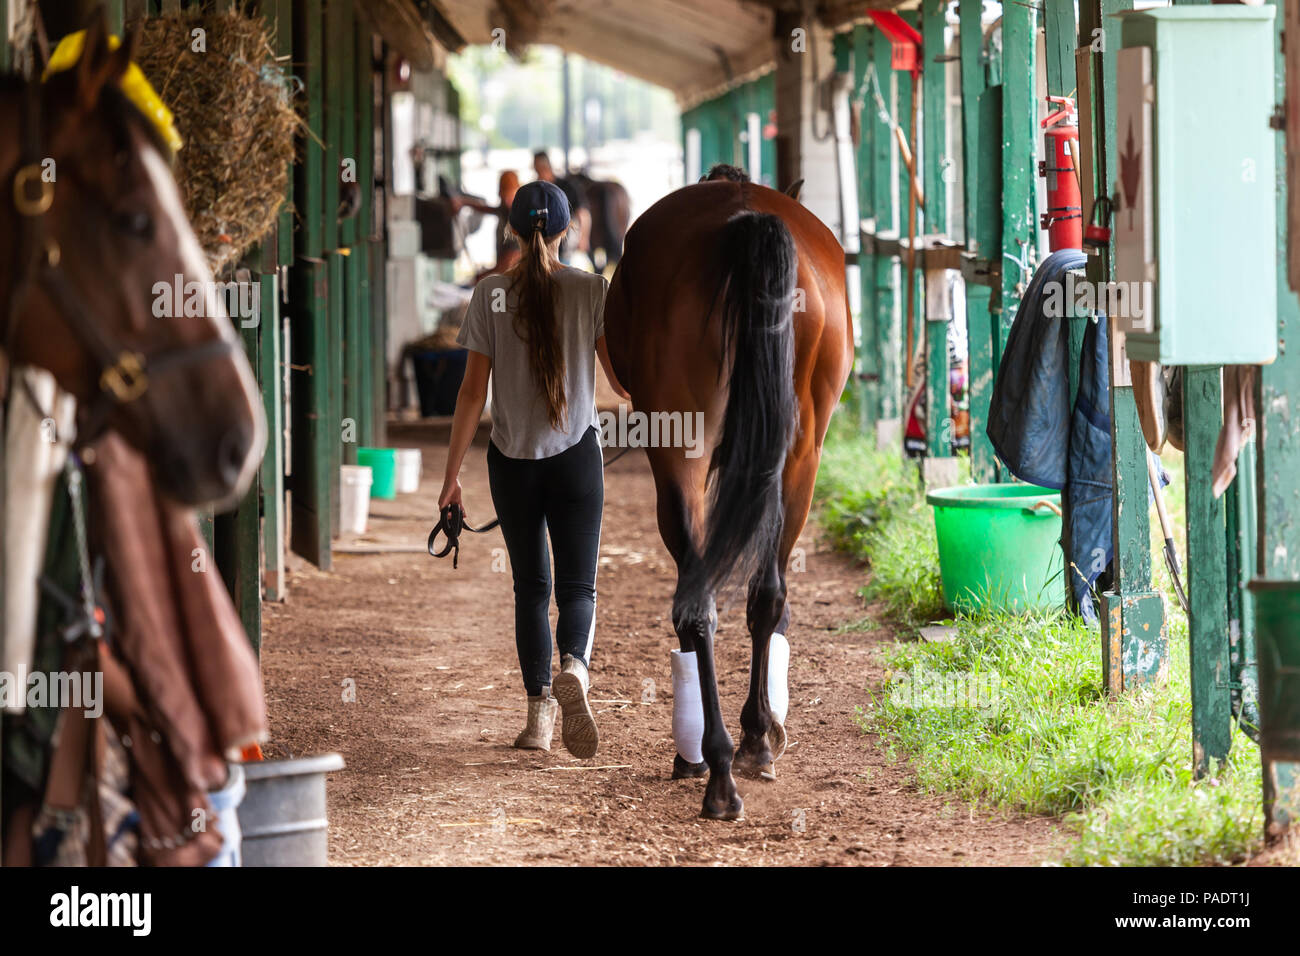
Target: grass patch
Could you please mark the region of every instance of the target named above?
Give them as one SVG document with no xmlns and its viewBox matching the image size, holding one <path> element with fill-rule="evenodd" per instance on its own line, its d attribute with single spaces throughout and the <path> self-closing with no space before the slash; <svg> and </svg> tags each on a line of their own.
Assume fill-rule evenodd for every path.
<svg viewBox="0 0 1300 956">
<path fill-rule="evenodd" d="M 956 618 L 957 638 L 947 643 L 898 642 L 885 653 L 890 675 L 883 692 L 858 711 L 861 725 L 913 759 L 919 786 L 995 807 L 1059 816 L 1077 837 L 1061 860 L 1068 864 L 1145 865 L 1226 864 L 1242 860 L 1260 849 L 1262 824 L 1259 750 L 1244 734 L 1236 733 L 1231 757 L 1204 780 L 1193 779 L 1186 617 L 1172 603 L 1169 610 L 1170 677 L 1164 686 L 1111 701 L 1103 696 L 1099 634 L 1066 612 L 1020 615 L 988 611 Z M 909 626 L 942 616 L 933 521 L 914 476 L 896 454 L 876 454 L 843 423 L 829 435 L 817 494 L 822 522 L 838 545 L 870 565 L 873 578 L 864 591 L 894 623 Z M 1176 481 L 1171 498 L 1182 497 Z"/>
<path fill-rule="evenodd" d="M 829 534 L 836 547 L 871 565 L 873 574 L 862 592 L 867 599 L 880 602 L 885 613 L 896 623 L 914 626 L 944 615 L 931 510 L 924 500 L 915 463 L 905 462 L 898 451 L 878 453 L 849 433 L 849 416 L 835 415 L 824 449 L 814 500 L 822 528 Z"/>
</svg>

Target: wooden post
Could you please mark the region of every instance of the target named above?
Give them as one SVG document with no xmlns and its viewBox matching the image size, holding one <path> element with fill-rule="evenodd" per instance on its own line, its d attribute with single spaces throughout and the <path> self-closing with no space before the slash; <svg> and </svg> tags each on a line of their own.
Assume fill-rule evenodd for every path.
<svg viewBox="0 0 1300 956">
<path fill-rule="evenodd" d="M 285 584 L 286 515 L 285 508 L 286 434 L 284 380 L 285 376 L 281 306 L 283 290 L 281 268 L 293 263 L 292 168 L 291 163 L 285 206 L 278 219 L 275 234 L 262 246 L 261 267 L 261 317 L 258 371 L 267 421 L 268 442 L 261 470 L 263 560 L 262 595 L 265 600 L 280 601 L 286 597 Z M 274 32 L 275 52 L 289 63 L 292 58 L 292 21 L 291 0 L 269 0 L 262 10 Z"/>
<path fill-rule="evenodd" d="M 1115 334 L 1113 321 L 1109 338 L 1112 355 L 1110 397 L 1113 461 L 1113 532 L 1114 590 L 1101 594 L 1101 625 L 1103 676 L 1107 692 L 1112 696 L 1148 683 L 1162 681 L 1167 673 L 1168 660 L 1162 596 L 1152 590 L 1145 439 L 1142 435 L 1120 337 Z M 1094 107 L 1094 179 L 1099 195 L 1111 192 L 1118 175 L 1116 124 L 1116 54 L 1120 46 L 1119 23 L 1110 14 L 1133 7 L 1131 0 L 1086 0 L 1080 5 L 1079 50 L 1090 50 L 1091 88 L 1096 91 Z M 1098 287 L 1113 275 L 1113 247 L 1101 255 L 1088 258 L 1087 279 Z M 1094 197 L 1084 197 L 1084 208 L 1091 208 Z"/>
<path fill-rule="evenodd" d="M 1258 575 L 1265 580 L 1300 581 L 1300 442 L 1300 417 L 1288 411 L 1300 398 L 1300 348 L 1279 348 L 1277 360 L 1259 370 L 1256 404 L 1259 417 L 1258 452 Z M 1288 191 L 1300 187 L 1300 183 L 1287 180 L 1285 132 L 1276 133 L 1276 166 L 1278 173 L 1278 328 L 1280 340 L 1294 339 L 1296 330 L 1300 330 L 1300 300 L 1288 284 L 1287 247 L 1300 242 L 1300 236 L 1287 236 Z M 1262 769 L 1266 834 L 1278 838 L 1300 819 L 1300 763 L 1265 760 Z M 1278 104 L 1286 101 L 1287 74 L 1281 39 L 1285 33 L 1289 44 L 1300 42 L 1300 18 L 1294 4 L 1269 0 L 1275 8 L 1274 30 L 1279 39 L 1276 48 L 1275 92 Z"/>
<path fill-rule="evenodd" d="M 356 156 L 361 205 L 356 218 L 354 251 L 359 313 L 359 341 L 364 340 L 366 344 L 359 363 L 358 404 L 360 442 L 364 445 L 375 445 L 375 398 L 374 375 L 375 367 L 371 279 L 371 260 L 374 238 L 372 225 L 374 173 L 374 130 L 371 41 L 370 32 L 358 21 L 355 50 Z"/>
<path fill-rule="evenodd" d="M 324 102 L 325 162 L 322 184 L 322 228 L 327 271 L 328 334 L 331 347 L 329 353 L 329 389 L 328 426 L 331 430 L 329 471 L 327 476 L 330 493 L 331 525 L 336 535 L 340 520 L 340 469 L 343 462 L 342 420 L 344 415 L 345 329 L 345 253 L 341 251 L 341 230 L 338 218 L 343 107 L 345 49 L 353 40 L 348 33 L 347 16 L 352 6 L 348 0 L 324 0 Z"/>
<path fill-rule="evenodd" d="M 264 600 L 279 601 L 285 598 L 284 481 L 284 370 L 281 332 L 279 271 L 276 257 L 278 242 L 276 237 L 272 237 L 262 246 L 260 283 L 261 309 L 258 371 L 268 432 L 266 449 L 259 474 L 262 500 L 262 525 L 263 565 L 261 591 Z"/>
<path fill-rule="evenodd" d="M 878 348 L 879 333 L 876 297 L 878 293 L 876 269 L 877 256 L 871 251 L 874 235 L 865 238 L 860 258 L 861 308 L 857 328 L 858 338 L 856 353 L 857 380 L 855 389 L 859 426 L 864 433 L 873 433 L 881 415 L 881 374 L 884 363 Z M 874 180 L 877 170 L 873 158 L 876 136 L 889 132 L 878 120 L 877 107 L 868 85 L 868 75 L 872 62 L 872 29 L 863 23 L 853 28 L 854 89 L 860 105 L 859 122 L 860 135 L 856 159 L 859 189 L 859 209 L 861 219 L 878 224 Z"/>
<path fill-rule="evenodd" d="M 1189 628 L 1194 762 L 1198 776 L 1208 771 L 1210 759 L 1225 760 L 1231 747 L 1228 627 L 1224 502 L 1214 497 L 1211 487 L 1214 449 L 1222 424 L 1221 370 L 1217 367 L 1186 367 L 1183 376 L 1187 540 L 1188 554 L 1187 587 L 1189 606 Z"/>
<path fill-rule="evenodd" d="M 350 429 L 341 429 L 340 449 L 343 463 L 355 464 L 362 433 L 361 370 L 369 359 L 370 344 L 361 323 L 359 262 L 356 246 L 359 235 L 356 215 L 338 221 L 342 277 L 342 346 L 343 361 L 341 423 L 350 423 Z M 345 189 L 350 186 L 360 191 L 360 173 L 357 152 L 356 99 L 356 41 L 357 19 L 354 5 L 346 4 L 336 14 L 331 26 L 340 32 L 339 42 L 330 48 L 338 60 L 338 103 L 337 134 L 339 153 L 339 189 L 341 198 Z"/>
<path fill-rule="evenodd" d="M 946 107 L 945 18 L 947 0 L 922 0 L 923 110 L 923 138 L 922 145 L 925 236 L 947 235 L 949 230 L 945 173 L 950 163 L 946 133 Z M 927 405 L 927 439 L 929 456 L 945 457 L 952 456 L 952 424 L 949 407 L 950 392 L 948 368 L 948 333 L 951 315 L 938 315 L 927 295 L 925 306 Z"/>
<path fill-rule="evenodd" d="M 1186 367 L 1183 378 L 1187 541 L 1188 553 L 1187 583 L 1192 701 L 1193 753 L 1197 776 L 1207 773 L 1210 760 L 1226 760 L 1232 741 L 1229 645 L 1228 636 L 1228 587 L 1224 501 L 1213 497 L 1211 476 L 1215 446 L 1223 423 L 1221 367 Z M 1179 5 L 1189 5 L 1202 0 L 1178 0 Z"/>
<path fill-rule="evenodd" d="M 1036 261 L 1037 224 L 1035 206 L 1035 128 L 1034 73 L 1036 22 L 1036 10 L 1027 4 L 1009 2 L 1003 4 L 1002 39 L 1002 199 L 1003 207 L 1001 309 L 995 337 L 995 363 L 1000 362 L 1007 336 Z"/>
<path fill-rule="evenodd" d="M 291 270 L 290 311 L 292 338 L 292 535 L 293 549 L 325 571 L 332 566 L 330 546 L 333 521 L 330 500 L 332 447 L 338 447 L 338 430 L 330 414 L 330 355 L 337 350 L 330 341 L 323 230 L 322 195 L 326 155 L 317 139 L 324 131 L 322 20 L 322 0 L 304 0 L 294 5 L 293 43 L 295 71 L 304 85 L 303 115 L 311 135 L 302 135 L 300 160 L 295 169 L 294 193 L 301 220 L 295 234 L 296 266 Z"/>
<path fill-rule="evenodd" d="M 900 425 L 902 384 L 901 339 L 898 312 L 898 287 L 894 280 L 895 262 L 894 256 L 873 254 L 874 268 L 876 346 L 880 359 L 880 407 L 878 423 L 878 439 L 901 439 Z M 893 174 L 894 135 L 888 123 L 878 115 L 874 95 L 871 99 L 872 147 L 872 206 L 876 219 L 876 233 L 899 236 L 901 217 L 898 213 L 898 183 Z M 895 105 L 892 93 L 894 87 L 889 38 L 879 28 L 872 28 L 874 79 L 890 120 L 896 122 L 900 111 Z"/>
<path fill-rule="evenodd" d="M 984 62 L 981 0 L 963 0 L 959 3 L 963 150 L 963 202 L 966 248 L 973 267 L 966 271 L 965 297 L 968 349 L 968 399 L 970 415 L 971 468 L 975 481 L 986 482 L 996 479 L 996 459 L 986 433 L 988 410 L 993 381 L 991 318 L 990 314 L 991 282 L 996 280 L 990 273 L 989 261 L 993 253 L 979 245 L 978 236 L 979 197 L 987 185 L 980 176 L 981 143 L 980 100 L 987 87 L 987 70 Z"/>
</svg>

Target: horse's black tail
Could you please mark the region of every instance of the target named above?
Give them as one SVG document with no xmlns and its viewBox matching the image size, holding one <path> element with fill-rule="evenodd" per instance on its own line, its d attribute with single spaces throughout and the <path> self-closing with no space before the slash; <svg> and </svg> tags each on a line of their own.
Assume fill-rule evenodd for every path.
<svg viewBox="0 0 1300 956">
<path fill-rule="evenodd" d="M 799 414 L 793 379 L 793 299 L 797 278 L 797 257 L 793 239 L 785 224 L 775 215 L 746 212 L 727 223 L 723 240 L 726 283 L 723 312 L 723 354 L 731 356 L 726 410 L 721 436 L 711 461 L 711 502 L 703 553 L 700 583 L 717 592 L 735 575 L 745 579 L 777 553 L 782 522 L 782 472 Z"/>
</svg>

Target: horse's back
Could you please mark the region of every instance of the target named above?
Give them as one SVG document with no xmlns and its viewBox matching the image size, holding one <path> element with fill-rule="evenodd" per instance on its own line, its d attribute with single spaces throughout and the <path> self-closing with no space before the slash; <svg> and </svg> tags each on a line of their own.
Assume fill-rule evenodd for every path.
<svg viewBox="0 0 1300 956">
<path fill-rule="evenodd" d="M 614 277 L 606 307 L 605 328 L 616 372 L 629 385 L 642 377 L 658 378 L 669 361 L 719 367 L 723 361 L 717 316 L 720 309 L 727 225 L 746 211 L 778 216 L 792 235 L 799 263 L 794 317 L 797 378 L 806 381 L 816 365 L 842 388 L 852 360 L 852 336 L 842 248 L 829 229 L 800 203 L 782 193 L 751 183 L 713 180 L 684 187 L 658 201 L 634 222 L 626 237 L 623 258 Z M 668 340 L 691 348 L 689 352 L 662 346 Z"/>
</svg>

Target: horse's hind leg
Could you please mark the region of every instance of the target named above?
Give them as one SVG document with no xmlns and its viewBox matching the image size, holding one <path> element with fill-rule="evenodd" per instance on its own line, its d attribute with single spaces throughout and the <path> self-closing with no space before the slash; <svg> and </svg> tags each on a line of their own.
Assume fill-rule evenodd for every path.
<svg viewBox="0 0 1300 956">
<path fill-rule="evenodd" d="M 775 780 L 774 762 L 779 753 L 774 752 L 774 735 L 780 725 L 773 713 L 769 682 L 770 649 L 774 632 L 788 616 L 786 605 L 786 580 L 778 559 L 774 557 L 758 572 L 750 583 L 747 605 L 747 622 L 751 637 L 752 650 L 749 693 L 741 712 L 742 742 L 735 756 L 735 766 L 739 774 Z M 778 736 L 783 738 L 784 730 L 780 729 Z"/>
<path fill-rule="evenodd" d="M 701 816 L 712 819 L 731 820 L 742 818 L 743 805 L 731 774 L 733 743 L 722 717 L 714 664 L 713 639 L 717 621 L 712 595 L 701 595 L 690 584 L 689 575 L 681 575 L 674 599 L 673 622 L 680 641 L 693 647 L 697 665 L 704 720 L 702 751 L 710 772 L 705 794 Z"/>
</svg>

